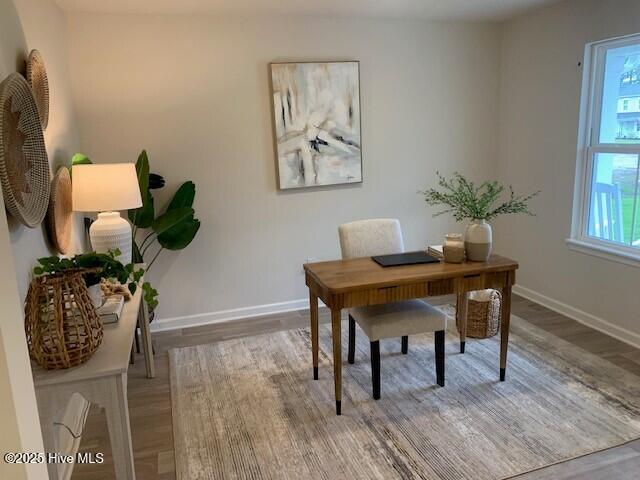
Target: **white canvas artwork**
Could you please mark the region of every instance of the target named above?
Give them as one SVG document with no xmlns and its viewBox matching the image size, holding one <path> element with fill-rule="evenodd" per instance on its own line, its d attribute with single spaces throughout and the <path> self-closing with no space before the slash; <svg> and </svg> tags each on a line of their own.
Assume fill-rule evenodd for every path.
<svg viewBox="0 0 640 480">
<path fill-rule="evenodd" d="M 360 122 L 359 62 L 325 62 L 321 63 L 285 63 L 271 64 L 272 88 L 279 181 L 279 188 L 284 189 L 362 182 L 362 170 Z"/>
</svg>

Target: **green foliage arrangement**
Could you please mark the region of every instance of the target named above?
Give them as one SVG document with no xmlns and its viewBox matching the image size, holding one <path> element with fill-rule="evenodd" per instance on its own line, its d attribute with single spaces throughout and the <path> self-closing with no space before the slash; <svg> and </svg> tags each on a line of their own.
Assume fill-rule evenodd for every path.
<svg viewBox="0 0 640 480">
<path fill-rule="evenodd" d="M 488 221 L 500 215 L 509 214 L 518 214 L 535 215 L 528 209 L 528 202 L 541 192 L 537 191 L 525 196 L 516 196 L 511 186 L 508 186 L 508 198 L 502 202 L 498 204 L 500 198 L 507 188 L 503 185 L 496 181 L 487 181 L 477 186 L 462 175 L 456 172 L 451 179 L 447 179 L 437 171 L 439 189 L 433 188 L 422 192 L 427 203 L 432 206 L 442 207 L 445 209 L 433 214 L 436 216 L 451 213 L 457 222 L 466 219 L 484 220 Z"/>
<path fill-rule="evenodd" d="M 134 263 L 124 265 L 116 259 L 121 253 L 118 249 L 110 251 L 106 254 L 102 253 L 90 252 L 77 255 L 71 258 L 61 258 L 56 256 L 44 257 L 37 259 L 38 265 L 33 269 L 33 273 L 37 276 L 48 274 L 56 274 L 71 270 L 87 270 L 83 277 L 87 286 L 97 285 L 103 279 L 110 281 L 116 280 L 121 284 L 127 286 L 131 294 L 135 294 L 145 269 L 134 269 Z M 158 305 L 157 297 L 158 293 L 149 282 L 144 282 L 142 286 L 144 299 L 151 309 Z"/>
<path fill-rule="evenodd" d="M 165 211 L 156 215 L 153 196 L 150 191 L 163 188 L 165 184 L 164 178 L 156 174 L 150 173 L 149 161 L 147 152 L 143 150 L 140 154 L 136 163 L 136 168 L 143 204 L 141 208 L 129 210 L 128 215 L 133 225 L 133 262 L 146 262 L 148 270 L 164 250 L 180 250 L 185 248 L 192 242 L 200 227 L 200 221 L 195 218 L 195 212 L 193 206 L 196 191 L 195 184 L 191 181 L 184 182 L 174 194 Z M 137 238 L 139 232 L 146 229 L 151 229 L 141 241 Z M 149 263 L 145 258 L 146 254 L 155 251 Z"/>
<path fill-rule="evenodd" d="M 143 204 L 140 208 L 128 210 L 128 217 L 133 226 L 133 242 L 132 259 L 133 263 L 146 263 L 147 273 L 163 250 L 181 250 L 188 246 L 194 238 L 200 227 L 200 221 L 196 219 L 193 204 L 195 197 L 195 184 L 191 181 L 184 182 L 177 190 L 164 212 L 156 214 L 152 190 L 165 188 L 165 179 L 161 176 L 151 172 L 147 153 L 144 149 L 137 158 L 136 169 Z M 152 311 L 158 304 L 157 298 L 158 293 L 146 281 L 142 287 L 145 292 L 145 300 Z M 86 154 L 76 153 L 72 158 L 72 165 L 92 164 L 91 160 Z M 145 230 L 150 230 L 142 240 L 138 239 L 139 233 Z M 147 257 L 152 254 L 151 259 L 147 262 Z M 148 297 L 153 301 L 147 301 Z"/>
</svg>

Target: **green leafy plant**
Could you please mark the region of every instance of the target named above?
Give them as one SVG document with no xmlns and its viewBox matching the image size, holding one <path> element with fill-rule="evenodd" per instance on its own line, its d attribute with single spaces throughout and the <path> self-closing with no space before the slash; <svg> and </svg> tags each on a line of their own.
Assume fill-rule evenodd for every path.
<svg viewBox="0 0 640 480">
<path fill-rule="evenodd" d="M 135 294 L 144 273 L 144 269 L 136 269 L 133 263 L 124 265 L 116 259 L 121 253 L 118 249 L 103 253 L 90 252 L 77 255 L 71 258 L 61 258 L 56 256 L 44 257 L 37 259 L 38 265 L 34 267 L 33 273 L 38 276 L 48 274 L 55 274 L 73 270 L 87 271 L 82 275 L 87 286 L 97 285 L 103 278 L 109 281 L 117 280 L 121 284 L 127 286 L 131 294 Z M 144 282 L 141 287 L 143 291 L 143 298 L 150 308 L 157 306 L 157 292 L 149 282 Z"/>
<path fill-rule="evenodd" d="M 192 242 L 200 227 L 200 221 L 195 218 L 195 212 L 193 206 L 196 191 L 195 184 L 191 181 L 183 182 L 176 191 L 164 212 L 156 212 L 153 195 L 150 191 L 163 188 L 165 184 L 164 178 L 159 175 L 151 173 L 147 153 L 144 149 L 137 159 L 136 168 L 143 204 L 140 208 L 128 210 L 128 216 L 133 225 L 133 262 L 138 263 L 147 262 L 147 271 L 151 268 L 160 254 L 165 250 L 170 250 L 174 251 L 184 249 Z"/>
<path fill-rule="evenodd" d="M 421 192 L 429 205 L 445 208 L 434 215 L 435 216 L 451 213 L 457 222 L 465 219 L 490 220 L 500 215 L 509 214 L 518 214 L 535 215 L 528 209 L 528 202 L 541 192 L 537 191 L 525 196 L 519 196 L 515 194 L 511 186 L 506 187 L 496 181 L 486 181 L 477 186 L 462 175 L 456 172 L 451 179 L 447 179 L 437 171 L 439 189 L 434 188 Z M 502 202 L 498 201 L 508 187 L 508 197 Z"/>
</svg>

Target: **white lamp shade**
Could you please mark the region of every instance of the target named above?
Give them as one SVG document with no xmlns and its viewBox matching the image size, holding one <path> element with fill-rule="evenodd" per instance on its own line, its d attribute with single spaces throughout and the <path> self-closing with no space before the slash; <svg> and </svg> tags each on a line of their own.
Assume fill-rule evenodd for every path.
<svg viewBox="0 0 640 480">
<path fill-rule="evenodd" d="M 118 164 L 98 164 L 76 165 L 72 167 L 72 196 L 73 210 L 81 212 L 100 212 L 125 210 L 142 207 L 142 201 L 134 163 L 120 163 Z"/>
</svg>

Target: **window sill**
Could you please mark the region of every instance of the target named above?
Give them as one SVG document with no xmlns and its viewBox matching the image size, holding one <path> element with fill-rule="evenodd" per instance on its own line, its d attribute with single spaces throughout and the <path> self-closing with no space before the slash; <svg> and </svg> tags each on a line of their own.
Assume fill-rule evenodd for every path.
<svg viewBox="0 0 640 480">
<path fill-rule="evenodd" d="M 570 238 L 566 240 L 568 248 L 574 251 L 600 258 L 636 267 L 640 267 L 640 252 L 637 254 L 621 251 L 614 248 L 580 240 Z"/>
</svg>

